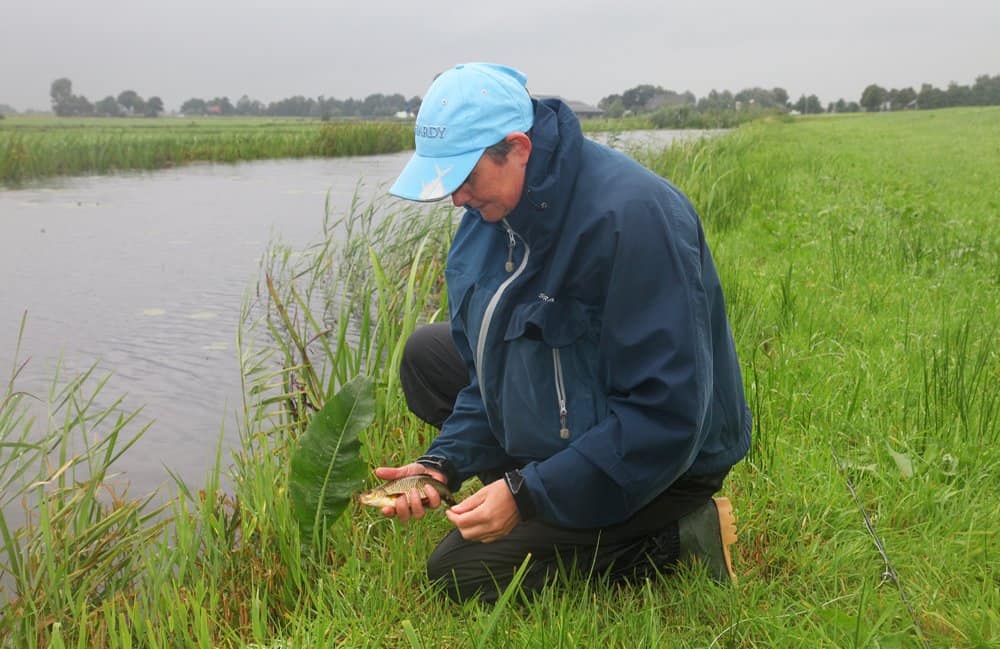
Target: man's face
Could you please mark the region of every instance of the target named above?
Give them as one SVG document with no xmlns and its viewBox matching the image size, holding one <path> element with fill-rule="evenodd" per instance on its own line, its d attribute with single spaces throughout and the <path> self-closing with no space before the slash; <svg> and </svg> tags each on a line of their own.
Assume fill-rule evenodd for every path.
<svg viewBox="0 0 1000 649">
<path fill-rule="evenodd" d="M 512 149 L 504 161 L 498 162 L 488 154 L 484 153 L 466 180 L 452 195 L 453 205 L 477 209 L 486 222 L 497 222 L 512 212 L 519 202 L 524 185 L 527 156 L 519 142 Z"/>
</svg>

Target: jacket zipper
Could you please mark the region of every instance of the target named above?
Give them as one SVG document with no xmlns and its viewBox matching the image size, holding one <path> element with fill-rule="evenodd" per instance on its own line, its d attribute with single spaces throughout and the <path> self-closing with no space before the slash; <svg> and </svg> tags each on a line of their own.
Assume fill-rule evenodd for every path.
<svg viewBox="0 0 1000 649">
<path fill-rule="evenodd" d="M 561 439 L 567 439 L 571 436 L 567 424 L 568 412 L 564 381 L 559 348 L 552 348 L 553 358 L 556 394 L 559 409 L 560 427 L 559 434 Z"/>
<path fill-rule="evenodd" d="M 525 250 L 523 258 L 516 271 L 501 284 L 488 303 L 484 313 L 479 333 L 476 354 L 476 367 L 480 390 L 484 403 L 486 399 L 483 377 L 484 377 L 483 364 L 486 340 L 491 321 L 497 306 L 505 290 L 524 272 L 530 256 L 530 248 L 522 238 Z M 506 230 L 508 238 L 508 259 L 504 268 L 510 273 L 513 269 L 513 263 L 512 259 L 514 246 L 516 245 L 516 234 L 505 218 L 500 221 Z"/>
</svg>

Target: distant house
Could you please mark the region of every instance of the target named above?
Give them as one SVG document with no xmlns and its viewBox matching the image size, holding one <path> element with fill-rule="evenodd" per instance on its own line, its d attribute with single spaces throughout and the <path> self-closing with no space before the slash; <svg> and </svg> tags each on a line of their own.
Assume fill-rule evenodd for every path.
<svg viewBox="0 0 1000 649">
<path fill-rule="evenodd" d="M 565 99 L 557 95 L 532 95 L 536 100 L 553 99 L 557 99 L 563 102 L 573 110 L 577 117 L 581 119 L 600 117 L 604 115 L 604 110 L 581 101 L 571 100 Z"/>
</svg>

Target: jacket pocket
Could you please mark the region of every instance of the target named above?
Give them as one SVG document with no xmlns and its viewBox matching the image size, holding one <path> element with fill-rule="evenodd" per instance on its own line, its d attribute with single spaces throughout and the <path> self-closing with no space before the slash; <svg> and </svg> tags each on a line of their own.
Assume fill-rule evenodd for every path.
<svg viewBox="0 0 1000 649">
<path fill-rule="evenodd" d="M 588 324 L 583 309 L 576 306 L 541 301 L 515 306 L 504 336 L 506 361 L 501 400 L 509 449 L 513 455 L 535 459 L 544 458 L 562 449 L 577 435 L 595 424 L 594 392 L 596 383 L 586 361 L 588 353 L 596 355 L 596 347 L 587 343 Z"/>
</svg>

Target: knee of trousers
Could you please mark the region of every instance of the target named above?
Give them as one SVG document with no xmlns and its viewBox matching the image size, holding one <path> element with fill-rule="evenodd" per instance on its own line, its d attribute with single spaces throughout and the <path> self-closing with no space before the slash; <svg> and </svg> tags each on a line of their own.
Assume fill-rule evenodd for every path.
<svg viewBox="0 0 1000 649">
<path fill-rule="evenodd" d="M 452 600 L 459 603 L 478 597 L 485 602 L 495 602 L 509 577 L 504 578 L 506 572 L 501 566 L 492 566 L 501 573 L 495 576 L 488 556 L 480 556 L 484 547 L 479 544 L 472 546 L 461 544 L 456 548 L 457 539 L 453 538 L 449 542 L 440 544 L 427 560 L 426 567 L 428 579 L 432 584 L 442 587 L 445 594 Z M 499 591 L 496 583 L 499 577 L 501 583 Z"/>
<path fill-rule="evenodd" d="M 417 327 L 405 343 L 399 367 L 400 384 L 408 407 L 422 419 L 426 421 L 433 417 L 429 387 L 427 377 L 431 361 L 429 350 L 429 341 L 430 337 L 425 327 Z"/>
</svg>

